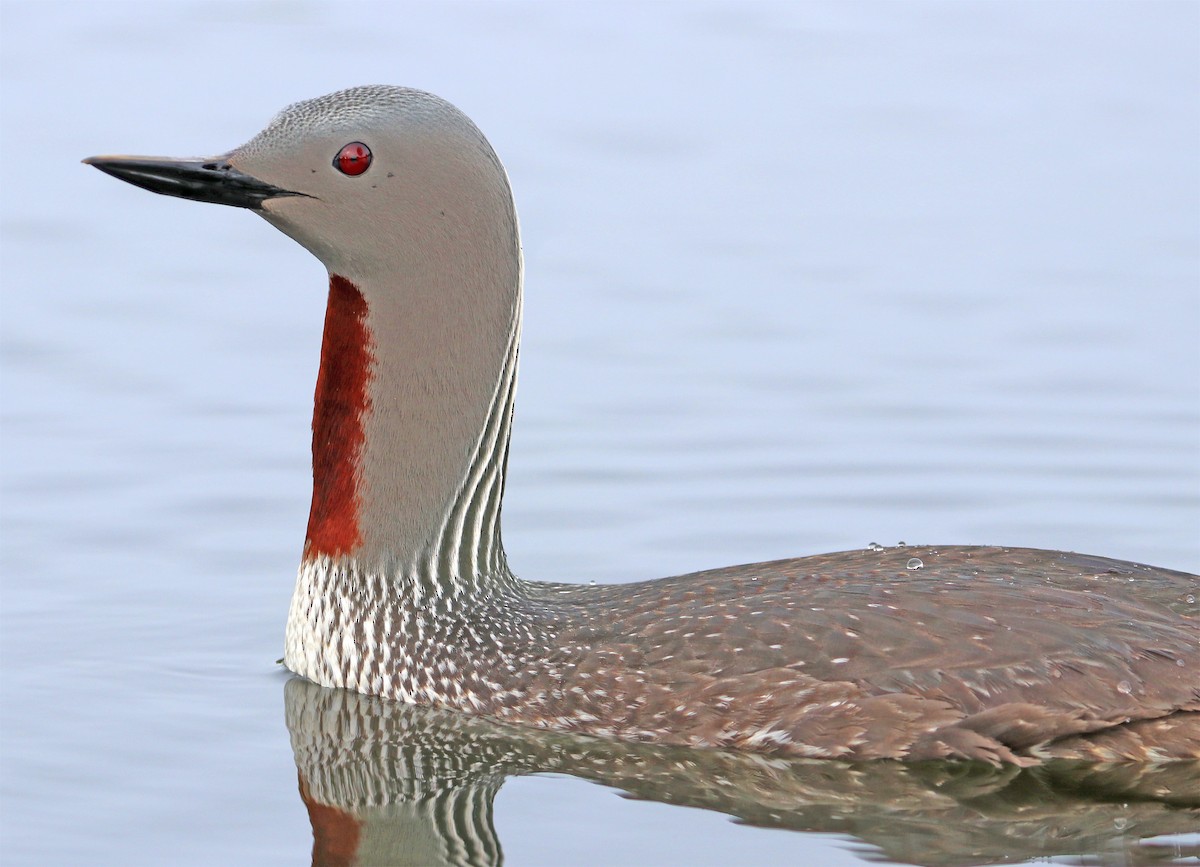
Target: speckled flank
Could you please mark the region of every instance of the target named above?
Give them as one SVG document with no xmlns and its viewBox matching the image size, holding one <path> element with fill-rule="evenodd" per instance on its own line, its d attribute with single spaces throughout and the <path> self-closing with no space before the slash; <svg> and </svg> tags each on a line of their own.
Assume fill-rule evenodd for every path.
<svg viewBox="0 0 1200 867">
<path fill-rule="evenodd" d="M 1200 711 L 1200 650 L 1194 626 L 1144 596 L 1182 604 L 1190 576 L 1096 558 L 1020 549 L 977 548 L 907 549 L 839 554 L 728 569 L 636 584 L 598 587 L 520 582 L 506 572 L 489 578 L 490 586 L 413 605 L 420 579 L 385 580 L 356 572 L 352 564 L 313 563 L 303 568 L 292 619 L 305 623 L 301 653 L 289 644 L 288 666 L 316 682 L 423 704 L 452 708 L 541 728 L 662 743 L 757 750 L 817 758 L 969 758 L 1023 764 L 1045 757 L 1200 758 L 1200 716 L 1180 709 Z M 914 579 L 904 567 L 910 556 L 920 556 L 938 576 Z"/>
</svg>

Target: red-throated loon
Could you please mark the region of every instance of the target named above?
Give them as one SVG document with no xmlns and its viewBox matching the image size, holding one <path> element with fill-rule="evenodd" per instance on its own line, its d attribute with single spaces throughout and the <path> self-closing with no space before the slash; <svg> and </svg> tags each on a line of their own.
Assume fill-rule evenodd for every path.
<svg viewBox="0 0 1200 867">
<path fill-rule="evenodd" d="M 512 723 L 636 740 L 848 759 L 957 757 L 1024 764 L 1058 756 L 1099 760 L 1200 758 L 1200 627 L 1197 622 L 1198 576 L 1102 558 L 1042 550 L 972 547 L 866 550 L 733 567 L 642 583 L 590 586 L 523 581 L 510 572 L 500 540 L 500 515 L 514 397 L 521 316 L 522 262 L 517 216 L 506 172 L 486 139 L 464 114 L 434 95 L 399 87 L 368 85 L 291 105 L 246 145 L 208 161 L 96 156 L 89 164 L 150 191 L 252 209 L 307 248 L 327 266 L 330 284 L 313 423 L 314 491 L 301 567 L 287 625 L 285 664 L 318 684 L 487 715 Z"/>
</svg>

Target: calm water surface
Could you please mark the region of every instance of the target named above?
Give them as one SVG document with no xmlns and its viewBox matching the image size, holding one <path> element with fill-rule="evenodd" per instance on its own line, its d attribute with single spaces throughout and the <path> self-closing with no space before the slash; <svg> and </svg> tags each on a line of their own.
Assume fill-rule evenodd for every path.
<svg viewBox="0 0 1200 867">
<path fill-rule="evenodd" d="M 1200 65 L 1196 3 L 1046 3 L 557 4 L 5 3 L 2 8 L 3 226 L 3 545 L 0 853 L 9 864 L 298 864 L 311 859 L 313 825 L 295 784 L 323 730 L 301 724 L 330 694 L 290 683 L 275 664 L 307 513 L 309 417 L 326 284 L 318 263 L 252 214 L 152 197 L 77 164 L 103 152 L 210 154 L 244 142 L 286 103 L 357 83 L 385 82 L 420 86 L 452 99 L 481 125 L 509 167 L 521 211 L 528 271 L 523 366 L 504 525 L 510 561 L 527 578 L 620 582 L 721 565 L 897 542 L 1012 544 L 1078 550 L 1200 572 Z M 665 805 L 694 790 L 583 772 L 576 745 L 505 746 L 516 773 L 495 798 L 495 832 L 510 864 L 859 864 L 872 857 L 995 862 L 1086 850 L 1127 858 L 1123 829 L 1156 827 L 1110 809 L 1064 845 L 1053 817 L 1036 833 L 998 824 L 995 845 L 875 823 L 876 801 L 848 798 L 846 821 L 803 817 L 810 834 L 746 827 L 718 812 Z M 389 789 L 403 769 L 373 765 L 350 790 L 383 830 L 425 833 Z M 956 802 L 940 825 L 973 828 L 988 811 Z M 868 781 L 866 791 L 909 791 L 907 778 Z M 1199 841 L 1163 827 L 1168 852 Z M 353 705 L 363 720 L 383 720 L 395 711 Z M 805 789 L 815 804 L 846 781 Z M 626 800 L 592 778 L 653 800 Z M 346 769 L 376 748 L 368 738 Z"/>
</svg>

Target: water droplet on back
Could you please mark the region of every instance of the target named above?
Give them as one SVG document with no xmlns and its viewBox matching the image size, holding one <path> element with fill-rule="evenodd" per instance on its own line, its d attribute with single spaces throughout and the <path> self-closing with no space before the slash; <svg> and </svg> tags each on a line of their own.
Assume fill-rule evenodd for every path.
<svg viewBox="0 0 1200 867">
<path fill-rule="evenodd" d="M 918 570 L 924 568 L 923 560 L 914 557 L 908 560 L 906 566 L 907 570 Z"/>
</svg>

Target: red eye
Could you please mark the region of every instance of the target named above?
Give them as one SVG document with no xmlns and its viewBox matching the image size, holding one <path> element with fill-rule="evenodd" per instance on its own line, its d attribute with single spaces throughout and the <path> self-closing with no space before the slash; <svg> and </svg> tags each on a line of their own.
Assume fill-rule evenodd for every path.
<svg viewBox="0 0 1200 867">
<path fill-rule="evenodd" d="M 362 174 L 371 166 L 372 156 L 370 149 L 364 144 L 360 142 L 353 142 L 344 146 L 338 153 L 333 161 L 333 165 L 344 174 L 350 176 L 357 176 Z"/>
</svg>

